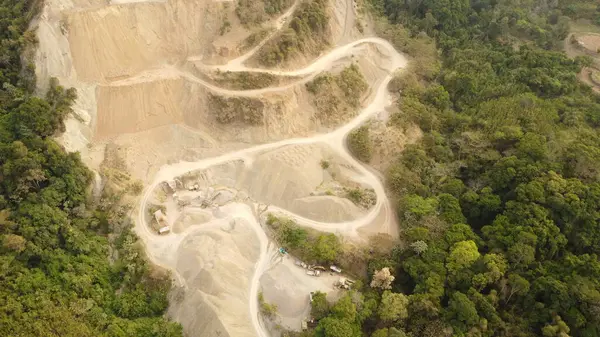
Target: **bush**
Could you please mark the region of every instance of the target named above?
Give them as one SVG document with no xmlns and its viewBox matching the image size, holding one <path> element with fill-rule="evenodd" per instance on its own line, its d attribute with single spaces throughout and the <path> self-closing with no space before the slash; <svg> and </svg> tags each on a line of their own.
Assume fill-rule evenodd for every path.
<svg viewBox="0 0 600 337">
<path fill-rule="evenodd" d="M 228 124 L 236 122 L 243 122 L 252 125 L 259 125 L 263 122 L 264 114 L 263 116 L 264 104 L 261 100 L 245 97 L 226 97 L 209 94 L 209 109 L 215 112 L 217 121 L 222 124 Z"/>
<path fill-rule="evenodd" d="M 346 197 L 350 200 L 355 204 L 364 208 L 368 208 L 374 205 L 376 201 L 376 196 L 373 190 L 371 189 L 353 188 L 349 188 L 351 189 L 346 189 Z"/>
<path fill-rule="evenodd" d="M 277 14 L 281 13 L 292 5 L 293 0 L 266 0 L 262 1 L 250 0 L 239 0 L 235 11 L 242 24 L 248 26 L 261 24 Z"/>
<path fill-rule="evenodd" d="M 312 296 L 311 311 L 311 315 L 315 320 L 319 320 L 325 317 L 329 314 L 330 308 L 329 304 L 326 297 L 327 294 L 319 291 L 316 291 Z"/>
<path fill-rule="evenodd" d="M 264 300 L 264 296 L 262 292 L 259 292 L 258 297 L 259 304 L 260 310 L 263 315 L 268 318 L 273 318 L 277 315 L 277 311 L 278 309 L 277 305 L 268 303 Z"/>
<path fill-rule="evenodd" d="M 368 86 L 364 77 L 356 64 L 352 64 L 344 69 L 340 74 L 336 75 L 326 73 L 317 77 L 306 84 L 307 91 L 313 94 L 313 103 L 317 109 L 317 117 L 322 123 L 327 124 L 335 122 L 349 112 L 354 112 L 359 105 L 360 99 L 366 91 Z"/>
<path fill-rule="evenodd" d="M 265 73 L 243 72 L 222 72 L 215 76 L 215 81 L 222 87 L 237 90 L 244 90 L 259 89 L 271 86 L 278 82 L 278 78 L 271 74 Z"/>
<path fill-rule="evenodd" d="M 353 130 L 348 136 L 347 142 L 350 152 L 358 159 L 362 161 L 367 163 L 371 160 L 372 154 L 372 145 L 370 141 L 369 129 L 368 126 L 362 126 L 357 129 Z"/>
<path fill-rule="evenodd" d="M 323 262 L 334 262 L 341 251 L 342 246 L 337 236 L 333 234 L 326 234 L 311 230 L 300 228 L 297 223 L 290 219 L 276 216 L 270 213 L 267 216 L 266 224 L 274 230 L 277 241 L 289 249 L 292 254 L 306 261 Z"/>
<path fill-rule="evenodd" d="M 274 66 L 280 63 L 288 60 L 295 54 L 299 52 L 318 52 L 327 44 L 327 33 L 329 17 L 326 6 L 329 0 L 314 0 L 309 2 L 303 2 L 296 10 L 292 16 L 288 28 L 282 31 L 280 35 L 269 42 L 259 51 L 258 60 L 262 65 L 269 66 Z"/>
</svg>

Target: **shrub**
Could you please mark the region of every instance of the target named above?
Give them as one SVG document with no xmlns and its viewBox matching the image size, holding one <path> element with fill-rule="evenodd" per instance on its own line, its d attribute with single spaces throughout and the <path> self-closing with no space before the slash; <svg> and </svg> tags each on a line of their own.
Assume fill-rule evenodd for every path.
<svg viewBox="0 0 600 337">
<path fill-rule="evenodd" d="M 278 307 L 276 306 L 278 305 L 268 303 L 264 300 L 264 296 L 262 292 L 259 292 L 258 297 L 259 304 L 260 310 L 263 315 L 268 318 L 272 318 L 276 316 Z"/>
<path fill-rule="evenodd" d="M 222 124 L 227 124 L 235 122 L 243 122 L 252 125 L 258 125 L 262 123 L 264 115 L 263 116 L 264 104 L 261 100 L 245 97 L 226 97 L 209 94 L 209 109 L 215 112 L 217 121 Z"/>
<path fill-rule="evenodd" d="M 231 72 L 223 72 L 218 74 L 215 79 L 219 86 L 237 90 L 245 90 L 265 88 L 276 84 L 278 80 L 276 76 L 266 73 L 242 72 Z"/>
<path fill-rule="evenodd" d="M 372 145 L 370 141 L 369 129 L 368 126 L 362 126 L 357 129 L 353 130 L 348 136 L 348 146 L 351 153 L 358 159 L 364 162 L 370 162 L 372 155 Z"/>
<path fill-rule="evenodd" d="M 334 262 L 341 251 L 342 246 L 337 236 L 333 234 L 326 234 L 311 230 L 301 228 L 291 219 L 276 216 L 270 213 L 267 216 L 266 224 L 275 231 L 275 235 L 280 244 L 284 245 L 290 250 L 292 254 L 306 261 L 323 262 Z"/>
<path fill-rule="evenodd" d="M 353 64 L 344 69 L 340 74 L 336 75 L 326 73 L 317 77 L 306 84 L 307 91 L 313 94 L 313 103 L 316 107 L 318 113 L 317 117 L 323 123 L 328 124 L 339 119 L 340 115 L 349 111 L 354 111 L 359 105 L 361 96 L 367 91 L 368 86 L 361 72 L 357 65 Z"/>
<path fill-rule="evenodd" d="M 320 51 L 327 42 L 326 34 L 328 27 L 329 16 L 326 7 L 328 0 L 314 0 L 309 2 L 305 2 L 300 5 L 293 14 L 287 29 L 283 30 L 281 34 L 265 45 L 259 52 L 258 59 L 260 63 L 266 66 L 274 66 L 280 63 L 288 60 L 296 53 L 310 49 L 314 52 Z"/>
</svg>

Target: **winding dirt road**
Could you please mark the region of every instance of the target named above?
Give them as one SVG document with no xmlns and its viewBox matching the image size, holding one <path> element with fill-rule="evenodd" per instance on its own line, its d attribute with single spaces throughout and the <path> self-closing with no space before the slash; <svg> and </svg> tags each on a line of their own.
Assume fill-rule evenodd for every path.
<svg viewBox="0 0 600 337">
<path fill-rule="evenodd" d="M 394 213 L 381 182 L 377 176 L 350 155 L 345 145 L 345 139 L 349 132 L 390 105 L 390 97 L 387 91 L 387 86 L 394 72 L 406 66 L 406 59 L 394 49 L 390 43 L 385 40 L 377 38 L 365 38 L 337 47 L 304 68 L 292 71 L 284 71 L 249 68 L 242 64 L 259 49 L 255 49 L 237 59 L 217 67 L 222 71 L 240 71 L 263 72 L 278 76 L 315 76 L 319 73 L 329 69 L 335 61 L 352 56 L 361 47 L 368 44 L 378 47 L 385 60 L 381 66 L 388 74 L 378 82 L 378 86 L 372 91 L 370 104 L 363 109 L 360 114 L 346 124 L 331 132 L 306 138 L 294 138 L 273 143 L 260 145 L 193 162 L 181 162 L 161 167 L 152 184 L 146 188 L 140 201 L 135 230 L 145 244 L 149 258 L 156 264 L 174 271 L 174 275 L 178 283 L 185 287 L 185 279 L 178 275 L 169 257 L 187 236 L 199 230 L 198 226 L 191 226 L 181 233 L 159 236 L 150 230 L 150 226 L 146 223 L 147 205 L 154 191 L 161 182 L 169 180 L 191 171 L 196 171 L 240 159 L 248 166 L 252 165 L 254 156 L 264 152 L 291 145 L 314 144 L 325 144 L 350 164 L 356 168 L 359 174 L 358 180 L 372 187 L 377 195 L 376 204 L 364 217 L 350 221 L 337 223 L 327 223 L 311 220 L 277 207 L 270 207 L 270 211 L 280 213 L 295 220 L 299 225 L 316 229 L 322 231 L 340 233 L 353 240 L 362 240 L 357 229 L 383 220 L 380 230 L 397 236 L 397 231 Z M 257 336 L 265 337 L 269 336 L 259 320 L 257 297 L 259 286 L 259 279 L 269 266 L 269 241 L 257 218 L 256 213 L 249 205 L 238 203 L 232 203 L 221 208 L 221 212 L 225 214 L 225 218 L 214 219 L 201 227 L 209 226 L 241 218 L 252 226 L 260 246 L 260 253 L 250 283 L 248 308 Z M 297 83 L 280 87 L 241 91 L 223 89 L 206 82 L 188 73 L 172 68 L 165 68 L 150 73 L 146 73 L 124 80 L 110 83 L 116 86 L 174 76 L 180 76 L 200 84 L 218 93 L 237 96 L 252 96 L 285 89 Z M 304 78 L 299 81 L 308 80 Z"/>
</svg>

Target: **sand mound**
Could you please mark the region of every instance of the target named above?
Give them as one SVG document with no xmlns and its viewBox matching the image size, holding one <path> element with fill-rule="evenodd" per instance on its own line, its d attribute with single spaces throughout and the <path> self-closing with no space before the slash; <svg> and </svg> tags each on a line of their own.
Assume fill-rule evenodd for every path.
<svg viewBox="0 0 600 337">
<path fill-rule="evenodd" d="M 192 211 L 185 211 L 175 222 L 172 226 L 172 231 L 176 234 L 184 232 L 188 228 L 193 225 L 197 225 L 206 223 L 212 219 L 212 215 L 209 211 L 205 210 L 194 210 Z"/>
<path fill-rule="evenodd" d="M 353 176 L 351 167 L 346 167 L 344 160 L 335 156 L 329 147 L 321 144 L 311 145 L 292 145 L 259 154 L 248 162 L 236 161 L 216 166 L 193 174 L 204 188 L 212 186 L 224 186 L 238 190 L 247 192 L 250 198 L 258 202 L 272 205 L 285 209 L 312 220 L 321 221 L 339 222 L 354 219 L 362 215 L 363 211 L 349 200 L 333 196 L 312 196 L 325 179 L 330 179 L 329 173 L 323 169 L 321 162 L 325 160 L 336 163 L 334 167 L 343 179 L 350 181 Z"/>
<path fill-rule="evenodd" d="M 295 199 L 288 210 L 297 214 L 302 214 L 306 217 L 317 221 L 334 223 L 347 221 L 359 218 L 363 213 L 359 207 L 347 199 L 334 196 L 312 196 L 310 197 Z"/>
<path fill-rule="evenodd" d="M 249 224 L 242 219 L 238 219 L 234 228 L 226 233 L 219 228 L 205 229 L 188 235 L 176 250 L 177 260 L 175 269 L 185 280 L 186 286 L 185 295 L 179 296 L 181 300 L 170 308 L 169 314 L 184 326 L 185 332 L 191 336 L 228 336 L 237 337 L 254 336 L 254 331 L 248 311 L 248 299 L 249 280 L 252 276 L 254 264 L 258 257 L 259 248 L 256 237 Z"/>
<path fill-rule="evenodd" d="M 158 67 L 166 63 L 174 64 L 190 55 L 212 54 L 211 42 L 221 26 L 221 11 L 224 4 L 205 0 L 171 0 L 167 2 L 143 2 L 124 5 L 117 5 L 77 11 L 67 13 L 68 37 L 75 68 L 80 80 L 91 82 L 103 81 L 136 74 L 150 68 Z"/>
</svg>

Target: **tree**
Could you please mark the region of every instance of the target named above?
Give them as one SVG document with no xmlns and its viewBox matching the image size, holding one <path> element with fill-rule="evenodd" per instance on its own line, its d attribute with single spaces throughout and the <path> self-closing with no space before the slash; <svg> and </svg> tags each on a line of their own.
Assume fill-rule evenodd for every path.
<svg viewBox="0 0 600 337">
<path fill-rule="evenodd" d="M 508 281 L 507 283 L 510 288 L 508 292 L 508 297 L 506 298 L 506 302 L 509 302 L 513 295 L 517 294 L 521 294 L 523 295 L 528 293 L 530 288 L 530 283 L 524 278 L 517 274 L 512 273 L 508 277 Z"/>
<path fill-rule="evenodd" d="M 470 267 L 480 256 L 480 254 L 474 241 L 470 240 L 466 241 L 460 241 L 453 245 L 446 261 L 446 267 L 451 274 L 456 274 L 462 269 Z"/>
<path fill-rule="evenodd" d="M 408 311 L 407 309 L 409 301 L 407 297 L 403 294 L 399 293 L 393 293 L 387 289 L 382 295 L 381 301 L 379 307 L 378 314 L 380 318 L 385 321 L 392 322 L 406 319 L 408 316 Z"/>
<path fill-rule="evenodd" d="M 327 316 L 330 310 L 328 300 L 327 302 L 326 293 L 321 292 L 317 291 L 312 295 L 311 310 L 311 316 L 316 319 L 319 320 Z"/>
<path fill-rule="evenodd" d="M 377 330 L 371 334 L 371 337 L 388 337 L 388 328 L 382 328 Z"/>
<path fill-rule="evenodd" d="M 338 254 L 341 249 L 341 245 L 336 235 L 331 233 L 329 234 L 320 234 L 312 245 L 311 248 L 311 254 L 314 260 L 326 262 L 332 262 L 336 260 Z"/>
<path fill-rule="evenodd" d="M 505 259 L 502 255 L 490 253 L 491 254 L 486 254 L 483 258 L 483 262 L 485 266 L 486 272 L 482 273 L 475 276 L 481 275 L 483 280 L 479 282 L 480 289 L 484 287 L 488 284 L 493 284 L 499 280 L 503 277 L 508 267 L 507 261 Z"/>
<path fill-rule="evenodd" d="M 332 307 L 331 311 L 333 316 L 339 319 L 345 320 L 349 322 L 354 322 L 357 317 L 357 310 L 356 306 L 353 302 L 351 297 L 349 293 L 341 297 L 336 304 Z"/>
<path fill-rule="evenodd" d="M 451 224 L 465 223 L 466 219 L 462 213 L 460 205 L 458 199 L 449 194 L 443 193 L 438 195 L 439 204 L 440 210 L 440 217 Z"/>
<path fill-rule="evenodd" d="M 547 325 L 542 329 L 542 333 L 544 337 L 569 337 L 570 328 L 567 325 L 558 315 L 554 315 L 552 323 Z"/>
<path fill-rule="evenodd" d="M 395 278 L 393 275 L 392 276 L 388 267 L 384 267 L 374 273 L 370 286 L 373 288 L 386 289 L 392 289 L 391 285 Z"/>
<path fill-rule="evenodd" d="M 26 242 L 24 238 L 18 235 L 10 234 L 8 234 L 4 236 L 3 240 L 3 244 L 4 248 L 14 251 L 18 253 L 22 252 L 25 248 L 25 244 Z"/>
<path fill-rule="evenodd" d="M 333 317 L 326 317 L 320 321 L 315 331 L 315 336 L 322 337 L 361 337 L 362 333 L 361 333 L 360 328 L 356 323 Z"/>
<path fill-rule="evenodd" d="M 428 246 L 426 242 L 422 240 L 418 240 L 410 244 L 410 246 L 413 250 L 413 251 L 419 255 L 420 255 L 427 251 Z"/>
<path fill-rule="evenodd" d="M 448 309 L 447 313 L 452 325 L 460 331 L 465 331 L 479 322 L 479 317 L 474 303 L 464 294 L 460 292 L 454 292 L 451 296 L 448 305 Z"/>
</svg>

